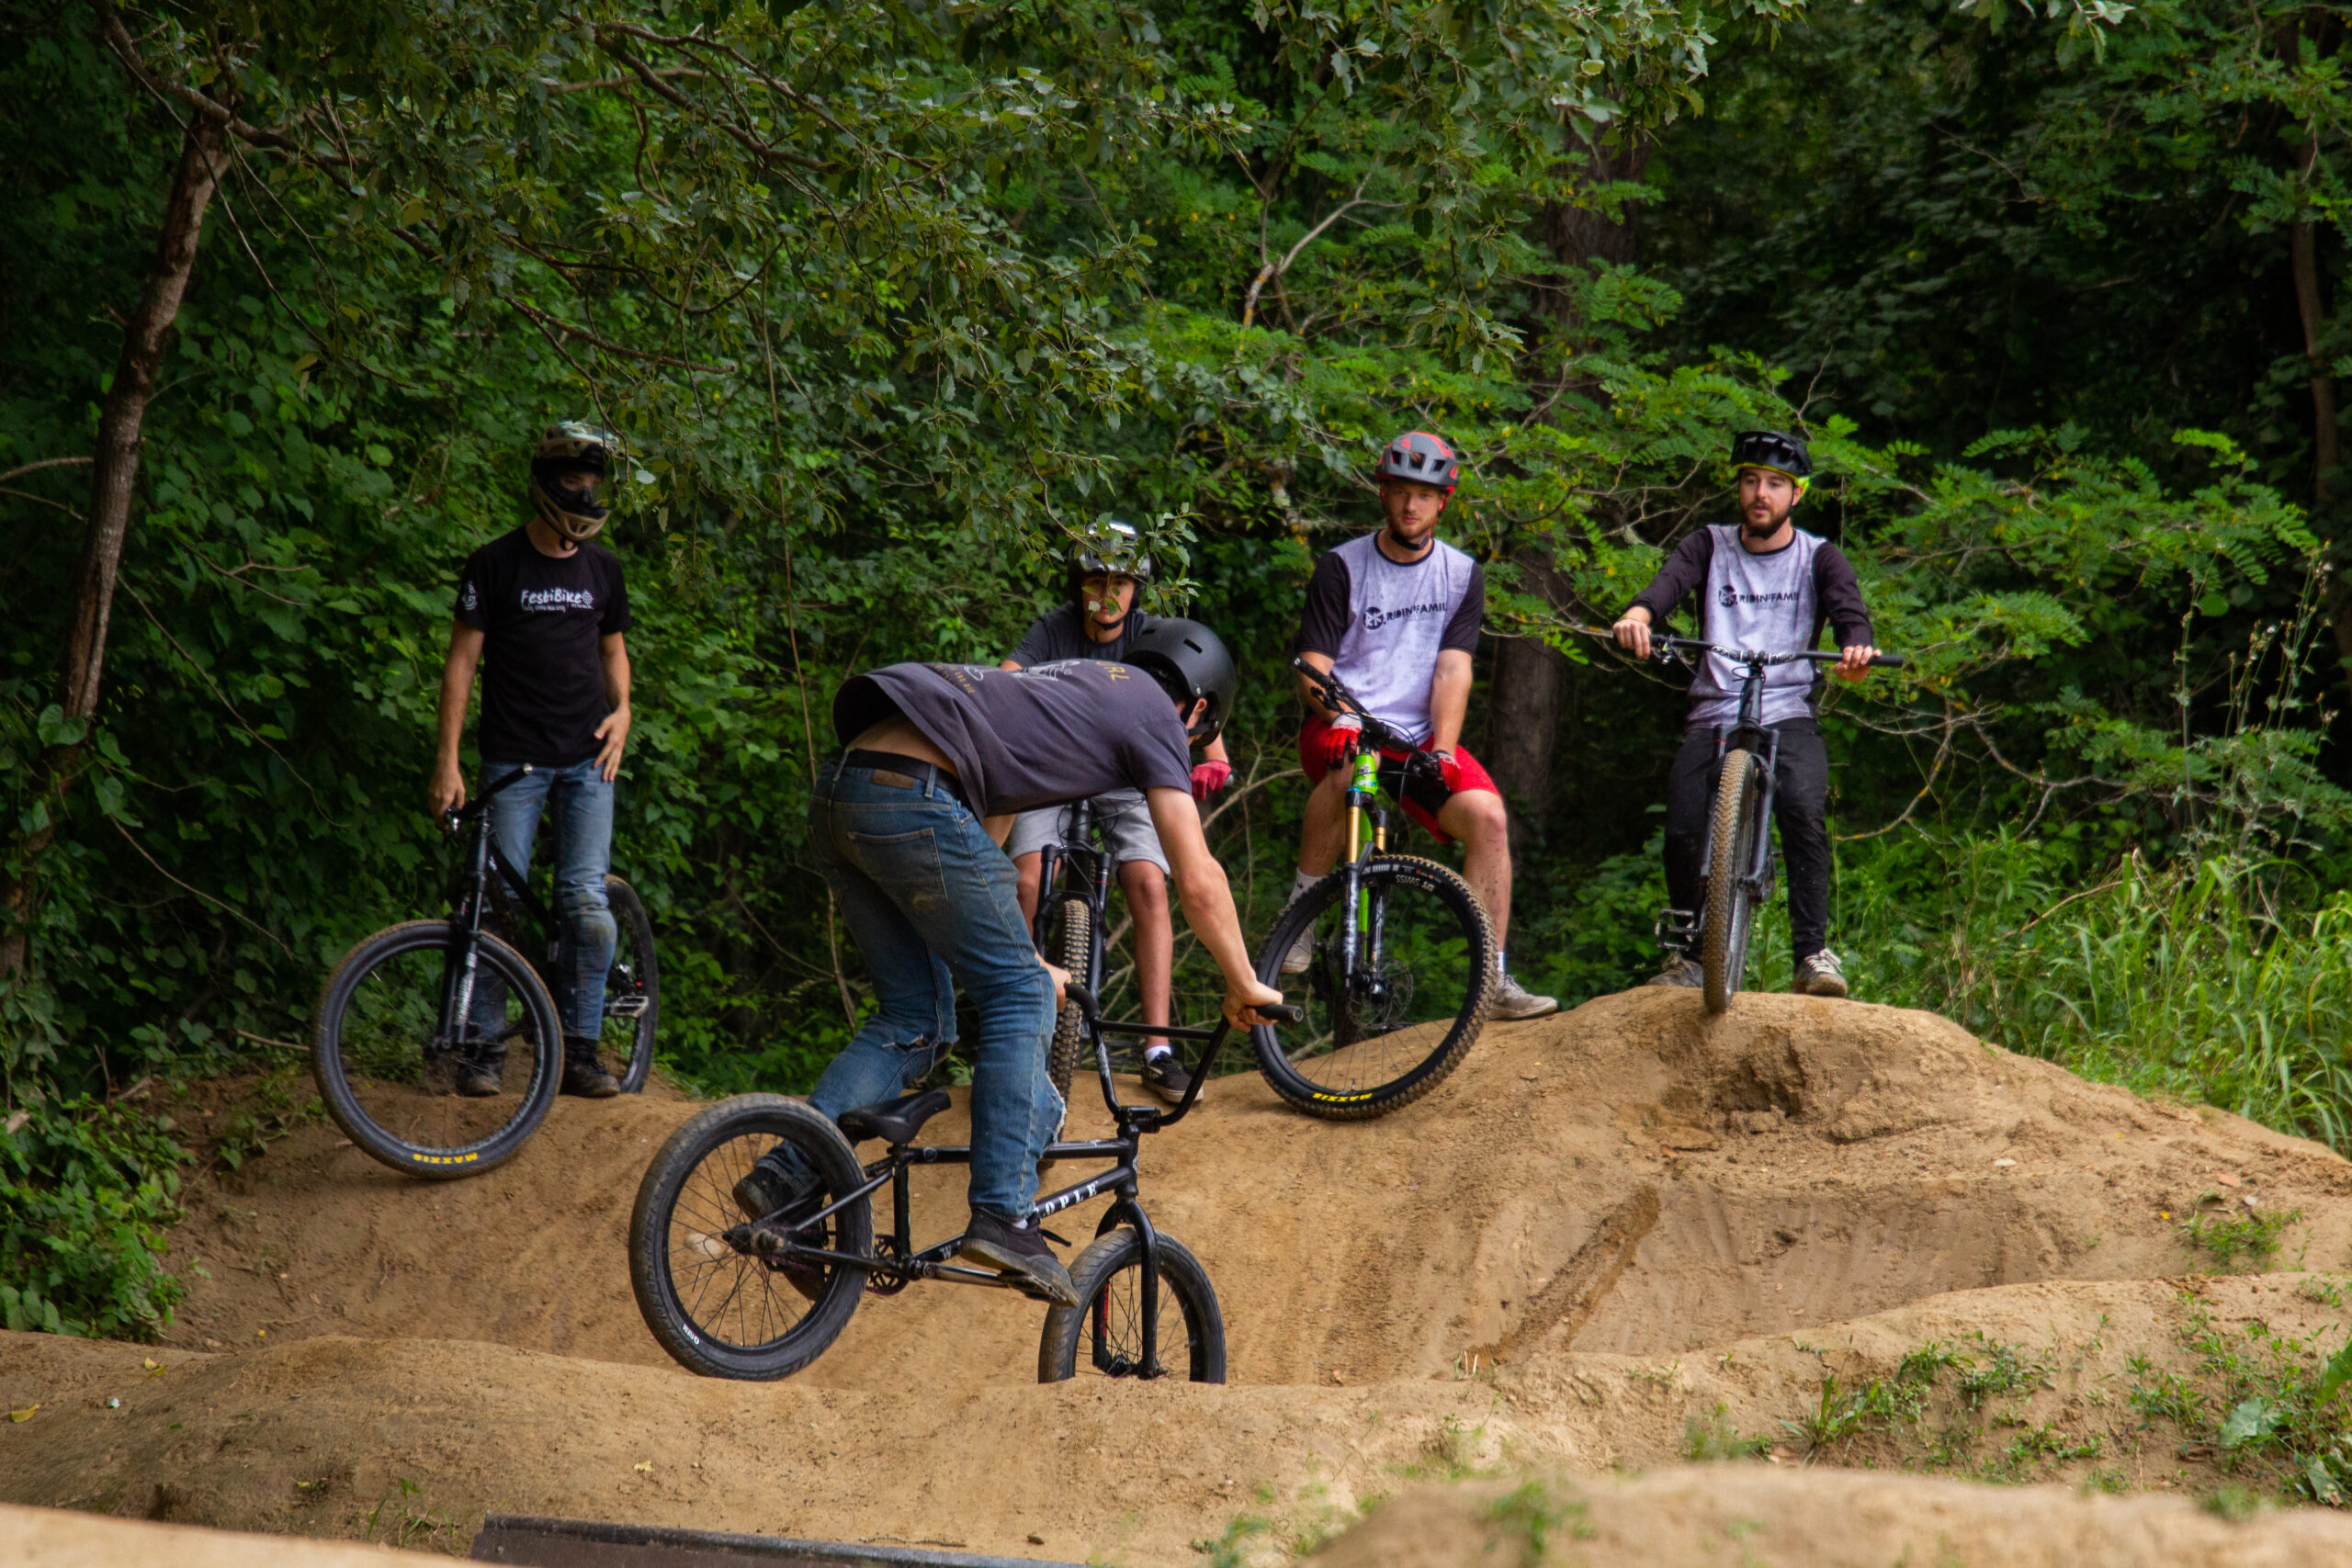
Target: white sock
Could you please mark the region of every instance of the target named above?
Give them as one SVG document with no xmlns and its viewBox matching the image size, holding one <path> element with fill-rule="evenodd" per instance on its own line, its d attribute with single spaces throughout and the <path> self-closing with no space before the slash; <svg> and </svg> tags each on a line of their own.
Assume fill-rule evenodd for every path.
<svg viewBox="0 0 2352 1568">
<path fill-rule="evenodd" d="M 1146 1062 L 1149 1062 L 1172 1054 L 1172 1046 L 1166 1044 L 1148 1045 L 1145 1054 Z"/>
<path fill-rule="evenodd" d="M 1296 874 L 1291 897 L 1295 898 L 1321 880 L 1320 876 L 1311 874 L 1302 871 Z"/>
<path fill-rule="evenodd" d="M 1498 975 L 1507 975 L 1508 971 L 1506 952 L 1498 948 L 1497 954 L 1497 969 Z"/>
</svg>

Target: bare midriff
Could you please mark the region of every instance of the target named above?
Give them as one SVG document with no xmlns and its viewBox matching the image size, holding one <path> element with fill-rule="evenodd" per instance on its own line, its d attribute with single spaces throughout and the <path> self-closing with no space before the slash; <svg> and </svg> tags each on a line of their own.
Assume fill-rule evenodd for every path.
<svg viewBox="0 0 2352 1568">
<path fill-rule="evenodd" d="M 851 749 L 886 752 L 930 762 L 952 776 L 957 776 L 957 771 L 943 751 L 927 739 L 911 722 L 901 716 L 896 716 L 872 726 L 851 742 Z"/>
</svg>

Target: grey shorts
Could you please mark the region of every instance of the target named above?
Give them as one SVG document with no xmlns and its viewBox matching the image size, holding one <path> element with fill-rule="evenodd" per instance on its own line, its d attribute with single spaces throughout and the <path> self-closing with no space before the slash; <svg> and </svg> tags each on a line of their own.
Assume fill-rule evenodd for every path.
<svg viewBox="0 0 2352 1568">
<path fill-rule="evenodd" d="M 1165 876 L 1171 871 L 1159 841 L 1143 793 L 1133 788 L 1112 791 L 1093 798 L 1094 815 L 1115 864 L 1139 861 L 1156 865 Z M 1067 829 L 1068 807 L 1057 806 L 1019 813 L 1006 841 L 1006 853 L 1015 858 L 1062 845 Z"/>
</svg>

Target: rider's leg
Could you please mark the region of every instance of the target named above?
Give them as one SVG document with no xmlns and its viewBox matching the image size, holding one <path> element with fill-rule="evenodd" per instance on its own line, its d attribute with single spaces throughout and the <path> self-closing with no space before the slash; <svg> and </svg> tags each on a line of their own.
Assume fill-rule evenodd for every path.
<svg viewBox="0 0 2352 1568">
<path fill-rule="evenodd" d="M 526 877 L 537 831 L 553 781 L 551 771 L 536 767 L 490 799 L 486 809 L 492 847 L 497 858 L 519 878 Z M 469 1032 L 477 1039 L 495 1033 L 504 1023 L 507 1004 L 506 987 L 485 967 L 480 969 L 469 1020 Z M 485 761 L 481 772 L 481 789 L 522 770 L 522 763 Z M 507 1052 L 502 1042 L 480 1052 L 476 1059 L 496 1076 Z M 484 927 L 512 942 L 517 939 L 489 911 L 485 911 Z"/>
<path fill-rule="evenodd" d="M 1017 814 L 1004 846 L 1004 853 L 1013 861 L 1019 876 L 1018 892 L 1020 907 L 1025 919 L 1034 921 L 1038 905 L 1043 851 L 1049 846 L 1058 847 L 1063 830 L 1064 807 L 1051 807 Z"/>
<path fill-rule="evenodd" d="M 600 1039 L 603 1030 L 605 982 L 618 939 L 605 885 L 610 863 L 616 786 L 603 779 L 597 762 L 592 759 L 553 774 L 551 796 L 556 836 L 554 911 L 564 933 L 563 990 L 557 997 L 567 1035 L 585 1040 Z"/>
<path fill-rule="evenodd" d="M 1774 816 L 1780 830 L 1781 856 L 1786 867 L 1793 964 L 1799 964 L 1826 948 L 1831 853 L 1825 820 L 1828 770 L 1825 743 L 1815 720 L 1802 717 L 1775 727 L 1780 735 L 1775 781 Z"/>
<path fill-rule="evenodd" d="M 1668 773 L 1663 860 L 1670 910 L 1694 921 L 1704 899 L 1701 868 L 1715 773 L 1713 736 L 1709 731 L 1688 732 L 1672 758 Z M 1672 976 L 1690 954 L 1678 948 L 1669 952 L 1666 974 Z"/>
<path fill-rule="evenodd" d="M 1436 818 L 1444 833 L 1464 844 L 1464 878 L 1487 908 L 1498 948 L 1506 948 L 1511 896 L 1511 867 L 1508 840 L 1508 817 L 1502 796 L 1486 790 L 1464 790 L 1453 794 Z"/>
<path fill-rule="evenodd" d="M 1172 930 L 1164 871 L 1150 860 L 1132 860 L 1120 863 L 1116 872 L 1132 922 L 1132 941 L 1143 1020 L 1148 1023 L 1164 1025 L 1170 1021 Z M 1165 1037 L 1154 1036 L 1145 1042 L 1147 1055 L 1170 1048 Z"/>
<path fill-rule="evenodd" d="M 1306 800 L 1297 867 L 1301 876 L 1311 881 L 1329 874 L 1344 851 L 1345 798 L 1350 776 L 1345 769 L 1332 768 L 1315 785 Z"/>
</svg>

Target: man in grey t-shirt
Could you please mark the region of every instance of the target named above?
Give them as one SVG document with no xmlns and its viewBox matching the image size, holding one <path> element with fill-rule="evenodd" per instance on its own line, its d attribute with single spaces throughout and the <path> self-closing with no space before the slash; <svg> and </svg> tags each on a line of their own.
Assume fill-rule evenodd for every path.
<svg viewBox="0 0 2352 1568">
<path fill-rule="evenodd" d="M 1812 469 L 1804 444 L 1777 432 L 1747 432 L 1735 437 L 1732 457 L 1737 474 L 1742 523 L 1703 527 L 1686 536 L 1612 629 L 1617 642 L 1638 657 L 1648 657 L 1651 627 L 1694 596 L 1701 606 L 1701 641 L 1775 653 L 1816 648 L 1825 622 L 1835 630 L 1842 656 L 1834 671 L 1849 682 L 1863 679 L 1875 654 L 1871 624 L 1851 565 L 1834 544 L 1793 527 L 1790 513 L 1804 493 Z M 1768 667 L 1762 700 L 1764 723 L 1780 733 L 1773 809 L 1787 869 L 1795 992 L 1834 998 L 1849 994 L 1839 959 L 1826 945 L 1830 850 L 1826 823 L 1827 758 L 1815 715 L 1825 678 L 1810 661 Z M 1716 737 L 1736 723 L 1745 667 L 1709 654 L 1691 684 L 1685 737 L 1668 770 L 1664 858 L 1672 914 L 1690 924 L 1702 899 L 1702 843 L 1717 762 Z M 1697 987 L 1704 983 L 1700 964 L 1677 947 L 1652 984 Z"/>
</svg>

